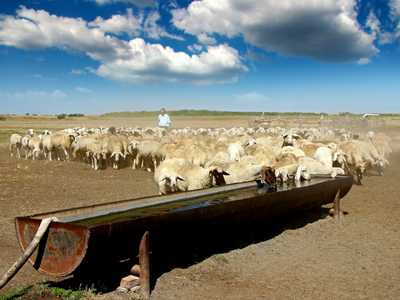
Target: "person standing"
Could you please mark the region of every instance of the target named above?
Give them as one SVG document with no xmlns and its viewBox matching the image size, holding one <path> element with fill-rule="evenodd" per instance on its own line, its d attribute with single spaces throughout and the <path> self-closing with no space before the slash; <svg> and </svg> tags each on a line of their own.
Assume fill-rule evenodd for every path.
<svg viewBox="0 0 400 300">
<path fill-rule="evenodd" d="M 162 108 L 158 117 L 158 126 L 167 130 L 169 130 L 171 122 L 170 121 L 169 115 L 165 113 L 165 110 L 166 109 Z"/>
</svg>

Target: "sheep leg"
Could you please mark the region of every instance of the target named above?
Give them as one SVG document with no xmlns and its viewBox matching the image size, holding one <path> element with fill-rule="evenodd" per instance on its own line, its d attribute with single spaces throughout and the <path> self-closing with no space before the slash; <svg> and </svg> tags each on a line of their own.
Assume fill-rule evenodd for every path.
<svg viewBox="0 0 400 300">
<path fill-rule="evenodd" d="M 11 144 L 10 147 L 11 157 L 13 157 L 13 147 Z"/>
<path fill-rule="evenodd" d="M 17 151 L 17 157 L 20 158 L 20 149 L 17 145 L 16 149 Z"/>
</svg>

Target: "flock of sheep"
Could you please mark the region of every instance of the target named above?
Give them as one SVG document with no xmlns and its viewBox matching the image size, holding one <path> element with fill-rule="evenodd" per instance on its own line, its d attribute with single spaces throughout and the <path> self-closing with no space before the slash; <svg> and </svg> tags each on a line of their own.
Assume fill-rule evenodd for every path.
<svg viewBox="0 0 400 300">
<path fill-rule="evenodd" d="M 365 137 L 344 130 L 334 131 L 324 128 L 255 128 L 207 129 L 201 128 L 196 130 L 188 128 L 169 131 L 159 128 L 127 128 L 101 127 L 99 128 L 72 128 L 52 133 L 46 130 L 39 135 L 31 128 L 25 137 L 13 133 L 10 138 L 11 157 L 16 148 L 16 157 L 20 157 L 20 149 L 25 148 L 25 158 L 39 159 L 42 154 L 45 159 L 51 160 L 56 156 L 58 160 L 63 159 L 69 162 L 71 154 L 75 160 L 91 163 L 93 170 L 104 169 L 108 165 L 116 169 L 132 165 L 132 169 L 139 170 L 144 167 L 150 172 L 154 169 L 154 178 L 161 194 L 198 189 L 219 185 L 256 180 L 260 178 L 263 183 L 268 183 L 273 189 L 277 183 L 283 183 L 289 180 L 310 180 L 311 176 L 324 174 L 334 177 L 338 175 L 355 174 L 359 184 L 365 172 L 373 170 L 382 175 L 390 155 L 399 149 L 400 136 L 393 139 L 382 133 L 375 134 L 371 130 Z"/>
</svg>

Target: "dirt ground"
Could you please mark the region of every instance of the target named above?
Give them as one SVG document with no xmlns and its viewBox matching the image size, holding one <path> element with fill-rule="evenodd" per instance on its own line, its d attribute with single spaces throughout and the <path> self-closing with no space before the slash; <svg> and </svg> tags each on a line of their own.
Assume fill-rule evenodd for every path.
<svg viewBox="0 0 400 300">
<path fill-rule="evenodd" d="M 361 185 L 353 185 L 352 190 L 341 200 L 341 208 L 345 215 L 341 222 L 335 222 L 328 216 L 326 207 L 261 222 L 244 228 L 212 233 L 199 239 L 197 249 L 190 249 L 182 259 L 174 257 L 153 275 L 154 283 L 150 299 L 377 299 L 400 299 L 400 222 L 396 212 L 400 204 L 399 190 L 400 160 L 393 156 L 382 177 L 373 169 L 364 178 Z M 158 194 L 158 189 L 153 179 L 154 173 L 140 172 L 127 168 L 117 171 L 110 168 L 94 172 L 90 166 L 76 162 L 72 163 L 40 160 L 34 161 L 10 157 L 9 150 L 3 145 L 0 149 L 0 275 L 1 277 L 21 255 L 14 226 L 14 217 Z M 40 274 L 27 263 L 15 277 L 0 291 L 0 295 L 21 286 L 55 279 Z M 107 291 L 102 297 L 109 299 L 130 299 L 133 295 Z M 400 135 L 399 129 L 390 128 L 388 132 L 391 136 Z M 120 278 L 129 274 L 116 274 Z"/>
</svg>

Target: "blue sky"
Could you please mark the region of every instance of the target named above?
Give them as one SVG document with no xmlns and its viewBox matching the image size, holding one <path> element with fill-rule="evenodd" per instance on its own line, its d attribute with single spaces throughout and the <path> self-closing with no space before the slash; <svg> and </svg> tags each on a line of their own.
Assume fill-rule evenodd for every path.
<svg viewBox="0 0 400 300">
<path fill-rule="evenodd" d="M 73 113 L 96 114 L 119 111 L 159 110 L 199 109 L 239 111 L 319 112 L 336 113 L 347 111 L 354 113 L 400 113 L 400 0 L 381 1 L 319 0 L 204 0 L 200 1 L 108 0 L 54 0 L 0 1 L 0 113 L 17 114 L 48 114 Z"/>
</svg>

